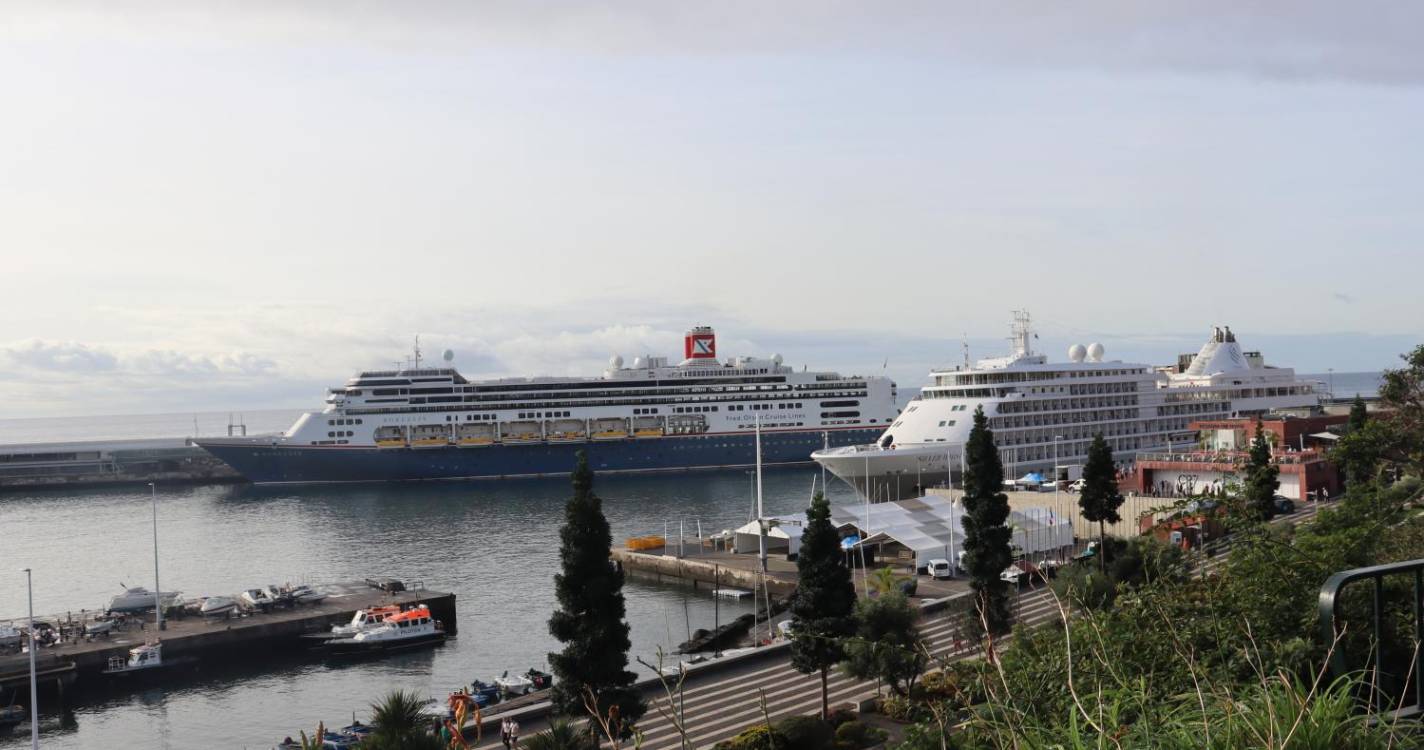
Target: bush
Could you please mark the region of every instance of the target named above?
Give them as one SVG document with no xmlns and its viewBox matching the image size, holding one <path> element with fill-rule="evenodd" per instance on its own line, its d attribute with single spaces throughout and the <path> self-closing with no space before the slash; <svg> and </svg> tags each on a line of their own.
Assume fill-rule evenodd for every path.
<svg viewBox="0 0 1424 750">
<path fill-rule="evenodd" d="M 844 708 L 833 709 L 827 721 L 833 729 L 837 729 L 843 724 L 848 722 L 857 720 L 858 714 L 850 709 Z"/>
<path fill-rule="evenodd" d="M 861 721 L 851 721 L 843 724 L 835 730 L 835 744 L 836 750 L 861 750 L 883 742 L 888 737 L 888 733 L 883 730 L 869 725 Z"/>
<path fill-rule="evenodd" d="M 713 750 L 792 750 L 785 736 L 775 729 L 769 730 L 765 724 L 758 724 L 743 731 L 731 739 L 716 743 Z"/>
<path fill-rule="evenodd" d="M 887 696 L 880 699 L 878 703 L 879 712 L 887 717 L 896 721 L 914 721 L 917 713 L 915 704 L 910 699 L 899 696 Z"/>
<path fill-rule="evenodd" d="M 835 733 L 829 724 L 817 717 L 809 716 L 791 716 L 778 721 L 774 726 L 774 731 L 784 738 L 789 750 L 829 750 L 832 746 Z"/>
</svg>

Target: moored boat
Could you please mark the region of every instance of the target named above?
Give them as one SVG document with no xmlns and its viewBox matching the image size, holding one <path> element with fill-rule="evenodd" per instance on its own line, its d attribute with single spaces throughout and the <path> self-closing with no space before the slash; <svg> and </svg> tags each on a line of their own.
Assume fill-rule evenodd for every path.
<svg viewBox="0 0 1424 750">
<path fill-rule="evenodd" d="M 155 594 L 144 587 L 126 588 L 123 593 L 115 596 L 110 600 L 107 611 L 115 613 L 131 613 L 152 610 L 155 606 Z M 158 599 L 165 608 L 171 606 L 178 596 L 179 592 L 159 592 Z"/>
<path fill-rule="evenodd" d="M 349 624 L 332 626 L 330 637 L 349 637 L 361 632 L 374 629 L 384 623 L 387 618 L 400 613 L 400 606 L 388 605 L 355 611 Z"/>
<path fill-rule="evenodd" d="M 432 645 L 444 641 L 446 634 L 443 628 L 433 619 L 427 606 L 421 605 L 388 617 L 377 627 L 359 632 L 349 637 L 328 639 L 323 645 L 332 654 L 350 654 L 373 653 Z"/>
<path fill-rule="evenodd" d="M 199 614 L 206 618 L 228 617 L 238 609 L 238 602 L 233 598 L 226 596 L 212 596 L 206 598 L 199 607 Z"/>
</svg>

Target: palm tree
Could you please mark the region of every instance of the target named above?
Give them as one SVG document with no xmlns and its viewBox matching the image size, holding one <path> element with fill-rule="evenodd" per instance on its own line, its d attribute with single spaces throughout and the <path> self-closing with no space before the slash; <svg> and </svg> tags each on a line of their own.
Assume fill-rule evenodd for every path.
<svg viewBox="0 0 1424 750">
<path fill-rule="evenodd" d="M 361 745 L 372 750 L 435 750 L 444 747 L 440 738 L 430 732 L 430 718 L 425 712 L 426 701 L 413 691 L 395 690 L 386 694 L 382 701 L 372 705 L 372 718 L 373 732 Z"/>
<path fill-rule="evenodd" d="M 566 718 L 556 717 L 550 720 L 548 729 L 530 736 L 521 743 L 523 750 L 592 750 L 596 747 L 589 733 Z"/>
<path fill-rule="evenodd" d="M 899 585 L 908 578 L 898 575 L 892 567 L 883 567 L 873 571 L 868 580 L 868 584 L 871 591 L 878 595 L 885 594 L 897 590 Z"/>
</svg>

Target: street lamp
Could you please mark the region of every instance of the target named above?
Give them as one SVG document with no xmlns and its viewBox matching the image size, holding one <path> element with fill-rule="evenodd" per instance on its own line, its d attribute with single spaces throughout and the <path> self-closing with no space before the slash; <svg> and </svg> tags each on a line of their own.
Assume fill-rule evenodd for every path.
<svg viewBox="0 0 1424 750">
<path fill-rule="evenodd" d="M 152 504 L 154 560 L 155 574 L 155 607 L 157 628 L 161 631 L 166 629 L 163 617 L 161 598 L 161 588 L 159 584 L 158 530 L 157 523 L 156 483 L 150 482 Z"/>
<path fill-rule="evenodd" d="M 1053 440 L 1054 450 L 1054 469 L 1053 473 L 1054 493 L 1055 507 L 1058 500 L 1058 488 L 1059 464 L 1058 442 L 1064 438 L 1060 435 L 1055 435 Z"/>
<path fill-rule="evenodd" d="M 31 740 L 32 750 L 38 750 L 39 746 L 37 677 L 36 672 L 36 646 L 33 613 L 32 572 L 30 568 L 26 568 L 28 604 L 28 623 L 27 636 L 28 640 L 31 716 Z"/>
</svg>

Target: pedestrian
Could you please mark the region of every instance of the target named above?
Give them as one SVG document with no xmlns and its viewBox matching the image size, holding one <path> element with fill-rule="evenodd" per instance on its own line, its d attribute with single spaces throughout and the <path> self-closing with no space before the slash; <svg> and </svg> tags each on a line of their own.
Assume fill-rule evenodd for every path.
<svg viewBox="0 0 1424 750">
<path fill-rule="evenodd" d="M 518 748 L 518 737 L 520 729 L 518 722 L 512 718 L 510 719 L 511 725 L 510 741 L 512 748 Z"/>
<path fill-rule="evenodd" d="M 511 720 L 507 716 L 501 723 L 501 740 L 503 745 L 506 750 L 510 750 L 511 746 Z"/>
</svg>

